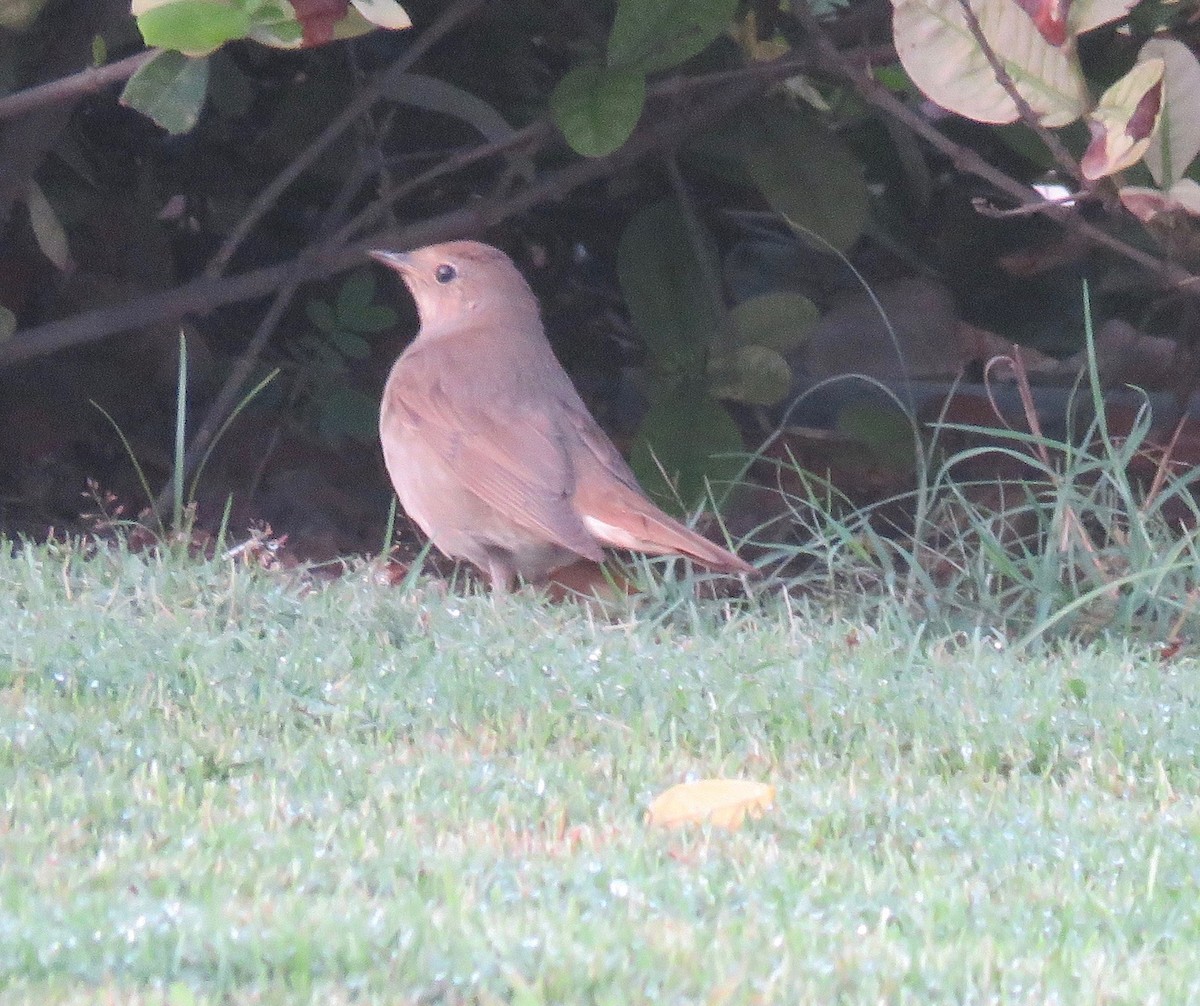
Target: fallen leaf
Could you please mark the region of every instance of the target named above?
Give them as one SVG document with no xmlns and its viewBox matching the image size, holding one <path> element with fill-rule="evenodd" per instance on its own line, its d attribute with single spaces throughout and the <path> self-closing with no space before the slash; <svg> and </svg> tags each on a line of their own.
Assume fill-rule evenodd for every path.
<svg viewBox="0 0 1200 1006">
<path fill-rule="evenodd" d="M 748 815 L 753 818 L 760 817 L 775 801 L 775 787 L 768 784 L 746 780 L 728 779 L 707 779 L 675 785 L 661 794 L 650 804 L 647 816 L 648 824 L 675 827 L 690 823 L 706 823 L 731 830 L 737 830 Z"/>
</svg>

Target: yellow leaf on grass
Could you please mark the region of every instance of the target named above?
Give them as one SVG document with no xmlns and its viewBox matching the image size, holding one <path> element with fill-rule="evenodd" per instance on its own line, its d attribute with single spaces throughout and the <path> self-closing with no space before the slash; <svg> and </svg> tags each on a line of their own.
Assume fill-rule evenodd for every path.
<svg viewBox="0 0 1200 1006">
<path fill-rule="evenodd" d="M 707 779 L 675 785 L 661 794 L 650 804 L 647 817 L 649 824 L 673 827 L 689 823 L 705 823 L 732 830 L 739 828 L 747 816 L 760 817 L 774 802 L 775 786 L 747 780 L 727 779 Z"/>
</svg>

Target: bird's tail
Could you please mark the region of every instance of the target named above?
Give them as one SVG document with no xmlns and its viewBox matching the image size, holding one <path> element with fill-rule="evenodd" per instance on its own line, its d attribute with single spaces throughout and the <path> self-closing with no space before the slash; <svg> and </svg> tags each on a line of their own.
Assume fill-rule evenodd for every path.
<svg viewBox="0 0 1200 1006">
<path fill-rule="evenodd" d="M 738 575 L 757 575 L 758 571 L 738 556 L 706 539 L 657 509 L 651 502 L 631 493 L 622 499 L 611 499 L 581 515 L 585 526 L 604 545 L 655 554 L 681 554 L 714 571 Z"/>
</svg>

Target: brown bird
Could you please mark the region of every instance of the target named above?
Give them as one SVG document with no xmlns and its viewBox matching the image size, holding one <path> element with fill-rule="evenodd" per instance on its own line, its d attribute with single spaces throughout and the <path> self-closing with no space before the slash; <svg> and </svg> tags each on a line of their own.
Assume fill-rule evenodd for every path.
<svg viewBox="0 0 1200 1006">
<path fill-rule="evenodd" d="M 744 560 L 701 537 L 658 509 L 639 487 L 629 466 L 586 408 L 547 342 L 534 294 L 510 259 L 496 248 L 472 241 L 455 241 L 406 252 L 370 251 L 371 257 L 398 272 L 413 295 L 421 321 L 418 335 L 392 367 L 382 396 L 380 432 L 386 466 L 403 508 L 443 553 L 481 568 L 495 591 L 508 592 L 515 577 L 534 584 L 581 557 L 601 562 L 603 545 L 655 554 L 681 554 L 721 573 L 756 574 Z"/>
</svg>

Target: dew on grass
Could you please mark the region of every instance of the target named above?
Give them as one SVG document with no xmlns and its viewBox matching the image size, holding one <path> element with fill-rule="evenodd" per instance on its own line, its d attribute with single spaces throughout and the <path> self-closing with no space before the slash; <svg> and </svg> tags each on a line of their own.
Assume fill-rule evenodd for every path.
<svg viewBox="0 0 1200 1006">
<path fill-rule="evenodd" d="M 139 915 L 132 923 L 124 927 L 124 934 L 126 942 L 131 945 L 135 943 L 142 935 L 147 925 L 148 921 L 145 915 Z"/>
</svg>

